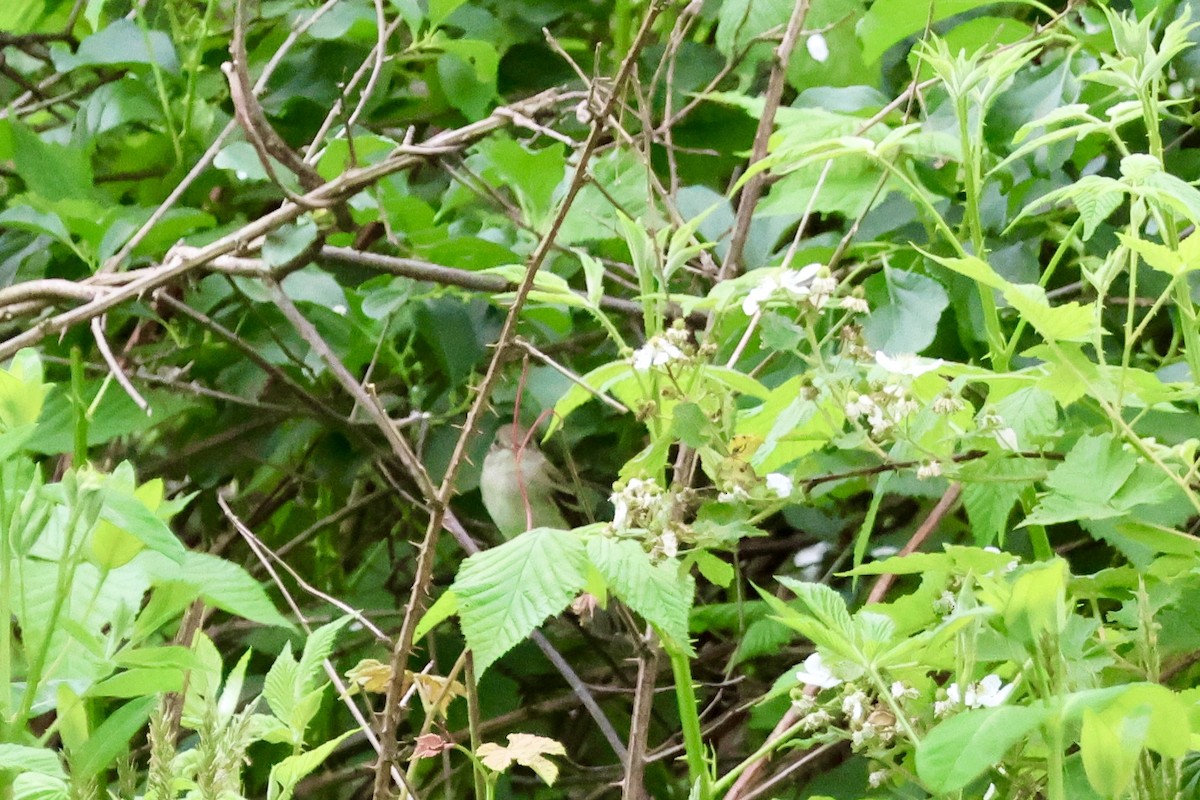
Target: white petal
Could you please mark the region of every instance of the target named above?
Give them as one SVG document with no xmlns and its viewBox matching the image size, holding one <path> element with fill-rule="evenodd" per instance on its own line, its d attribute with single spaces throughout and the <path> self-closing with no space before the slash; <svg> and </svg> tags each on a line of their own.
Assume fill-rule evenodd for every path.
<svg viewBox="0 0 1200 800">
<path fill-rule="evenodd" d="M 768 489 L 780 498 L 787 498 L 793 493 L 794 487 L 792 479 L 788 476 L 781 473 L 771 473 L 766 476 L 765 481 Z"/>
<path fill-rule="evenodd" d="M 827 42 L 823 36 L 818 33 L 810 36 L 806 41 L 806 48 L 810 56 L 816 61 L 823 64 L 828 58 L 830 54 Z"/>
</svg>

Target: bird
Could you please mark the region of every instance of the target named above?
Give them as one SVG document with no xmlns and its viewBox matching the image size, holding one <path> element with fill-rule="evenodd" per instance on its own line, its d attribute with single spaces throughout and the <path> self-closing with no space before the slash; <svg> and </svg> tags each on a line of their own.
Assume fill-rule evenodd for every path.
<svg viewBox="0 0 1200 800">
<path fill-rule="evenodd" d="M 563 514 L 555 495 L 567 490 L 567 483 L 560 472 L 537 447 L 526 429 L 514 424 L 505 424 L 498 430 L 494 441 L 483 462 L 480 478 L 480 489 L 483 503 L 501 535 L 508 539 L 535 528 L 572 529 Z"/>
</svg>

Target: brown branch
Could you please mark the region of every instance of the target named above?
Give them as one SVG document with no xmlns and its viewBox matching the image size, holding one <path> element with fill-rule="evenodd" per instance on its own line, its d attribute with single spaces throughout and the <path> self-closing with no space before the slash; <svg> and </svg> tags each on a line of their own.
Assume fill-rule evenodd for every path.
<svg viewBox="0 0 1200 800">
<path fill-rule="evenodd" d="M 267 120 L 253 90 L 248 71 L 248 59 L 245 41 L 245 0 L 235 0 L 233 33 L 230 47 L 231 61 L 224 63 L 221 68 L 228 81 L 236 117 L 268 176 L 294 203 L 307 204 L 306 198 L 290 190 L 277 176 L 272 162 L 273 158 L 294 173 L 304 189 L 310 193 L 325 182 L 312 166 L 299 157 L 283 140 Z M 335 204 L 336 200 L 323 205 Z"/>
<path fill-rule="evenodd" d="M 628 745 L 629 754 L 622 789 L 622 800 L 644 800 L 647 796 L 644 784 L 644 772 L 649 744 L 649 726 L 655 693 L 660 646 L 652 628 L 648 626 L 642 640 L 638 661 L 638 670 Z"/>
<path fill-rule="evenodd" d="M 789 63 L 796 47 L 810 7 L 810 0 L 796 0 L 781 42 L 775 52 L 776 62 L 773 66 L 764 101 L 764 108 L 756 131 L 749 165 L 753 166 L 765 158 L 777 111 L 780 105 Z M 760 170 L 751 176 L 741 191 L 734 229 L 727 255 L 721 267 L 719 278 L 730 277 L 742 268 L 741 262 L 753 215 L 766 180 L 766 172 Z"/>
<path fill-rule="evenodd" d="M 0 343 L 0 361 L 9 358 L 22 348 L 33 345 L 50 335 L 59 333 L 99 315 L 122 303 L 172 282 L 177 278 L 209 263 L 218 257 L 243 250 L 249 243 L 298 218 L 307 210 L 304 206 L 288 202 L 278 209 L 203 247 L 187 250 L 186 257 L 177 249 L 169 253 L 163 264 L 104 294 L 95 296 L 83 305 L 38 322 L 26 330 Z M 495 113 L 486 118 L 459 128 L 438 133 L 421 146 L 399 146 L 390 157 L 378 163 L 350 170 L 305 195 L 306 203 L 320 205 L 336 199 L 345 199 L 386 176 L 422 164 L 431 155 L 460 150 L 510 123 L 509 117 Z M 564 97 L 556 90 L 549 90 L 512 105 L 520 114 L 535 116 L 556 105 Z"/>
</svg>

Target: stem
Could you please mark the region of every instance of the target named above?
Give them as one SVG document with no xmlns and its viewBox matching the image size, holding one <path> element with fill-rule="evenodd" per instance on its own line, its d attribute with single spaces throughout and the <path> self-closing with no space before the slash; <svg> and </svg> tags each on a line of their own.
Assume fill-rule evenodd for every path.
<svg viewBox="0 0 1200 800">
<path fill-rule="evenodd" d="M 969 110 L 965 95 L 956 104 L 962 148 L 964 171 L 964 185 L 966 197 L 965 219 L 975 257 L 986 259 L 986 248 L 980 206 L 980 196 L 982 180 L 979 155 L 972 143 L 975 139 L 970 131 Z M 1008 370 L 1008 356 L 992 288 L 981 282 L 976 283 L 982 308 L 990 360 L 995 370 L 1003 372 Z M 984 114 L 982 107 L 978 113 Z"/>
<path fill-rule="evenodd" d="M 1048 800 L 1066 800 L 1064 781 L 1063 735 L 1061 719 L 1056 716 L 1051 722 L 1050 737 L 1047 769 L 1048 789 L 1047 796 Z"/>
<path fill-rule="evenodd" d="M 10 713 L 12 661 L 11 564 L 12 549 L 11 542 L 11 520 L 16 515 L 11 513 L 4 499 L 7 495 L 7 468 L 12 462 L 0 464 L 0 588 L 0 637 L 0 742 L 10 741 Z M 0 778 L 0 797 L 9 796 L 9 781 Z"/>
<path fill-rule="evenodd" d="M 469 649 L 466 653 L 465 674 L 467 688 L 468 714 L 468 721 L 472 751 L 478 753 L 481 743 L 481 715 L 472 653 Z M 480 764 L 473 759 L 472 766 L 476 799 L 486 797 L 486 776 Z"/>
<path fill-rule="evenodd" d="M 670 659 L 689 774 L 689 785 L 694 786 L 699 782 L 699 792 L 696 796 L 697 800 L 710 800 L 712 792 L 705 756 L 705 746 L 703 740 L 689 658 L 674 642 L 663 640 L 663 646 Z"/>
<path fill-rule="evenodd" d="M 713 793 L 717 795 L 724 793 L 741 774 L 751 766 L 772 753 L 802 730 L 806 723 L 803 719 L 790 726 L 778 736 L 771 736 L 753 753 L 714 783 L 712 787 Z"/>
</svg>

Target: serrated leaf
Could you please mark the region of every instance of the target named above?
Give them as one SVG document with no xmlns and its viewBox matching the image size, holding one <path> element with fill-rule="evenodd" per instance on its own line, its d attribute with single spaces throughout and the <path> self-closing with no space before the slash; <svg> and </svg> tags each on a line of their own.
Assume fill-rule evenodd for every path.
<svg viewBox="0 0 1200 800">
<path fill-rule="evenodd" d="M 453 592 L 448 590 L 441 595 L 426 611 L 419 622 L 414 633 L 414 641 L 419 641 L 435 627 L 442 622 L 458 613 L 458 598 Z"/>
<path fill-rule="evenodd" d="M 313 631 L 306 640 L 298 665 L 298 679 L 303 691 L 307 691 L 324 682 L 322 664 L 332 652 L 334 644 L 339 633 L 350 621 L 350 616 L 345 616 L 328 623 Z"/>
<path fill-rule="evenodd" d="M 665 638 L 669 638 L 676 646 L 690 650 L 687 622 L 694 594 L 694 582 L 690 575 L 681 574 L 678 561 L 669 558 L 656 564 L 652 563 L 640 544 L 634 541 L 598 536 L 587 541 L 587 553 L 590 561 L 604 577 L 613 593 L 643 618 L 657 627 Z"/>
<path fill-rule="evenodd" d="M 459 614 L 466 643 L 473 651 L 478 675 L 482 676 L 490 665 L 524 639 L 549 617 L 563 611 L 586 583 L 586 548 L 575 533 L 538 527 L 496 547 L 473 555 L 464 562 L 451 588 L 459 599 Z"/>
<path fill-rule="evenodd" d="M 272 767 L 269 778 L 268 800 L 289 800 L 292 796 L 296 785 L 305 777 L 324 762 L 337 746 L 345 739 L 357 731 L 350 730 L 307 752 L 285 758 Z"/>
<path fill-rule="evenodd" d="M 51 750 L 29 746 L 7 743 L 0 743 L 0 771 L 25 772 L 32 772 L 58 778 L 65 778 L 65 774 L 57 753 Z"/>
<path fill-rule="evenodd" d="M 1003 296 L 1042 337 L 1051 342 L 1068 341 L 1092 341 L 1096 320 L 1094 305 L 1071 302 L 1057 306 L 1050 306 L 1044 289 L 1034 284 L 1011 284 L 1004 290 Z"/>
<path fill-rule="evenodd" d="M 781 575 L 778 580 L 787 588 L 793 592 L 817 622 L 837 637 L 848 642 L 853 641 L 855 632 L 853 622 L 842 596 L 826 585 L 822 584 L 798 581 Z"/>
</svg>

